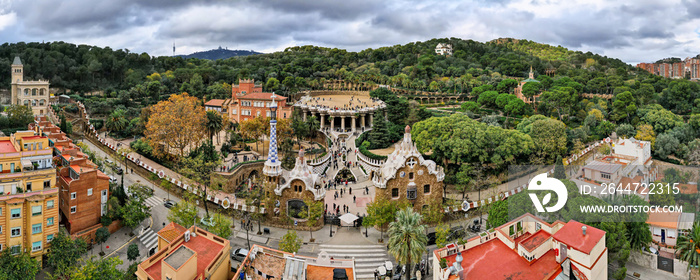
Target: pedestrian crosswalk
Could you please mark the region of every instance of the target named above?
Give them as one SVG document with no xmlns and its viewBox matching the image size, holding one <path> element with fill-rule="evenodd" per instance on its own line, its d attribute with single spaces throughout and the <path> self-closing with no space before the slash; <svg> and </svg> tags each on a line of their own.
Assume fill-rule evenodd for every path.
<svg viewBox="0 0 700 280">
<path fill-rule="evenodd" d="M 319 249 L 326 252 L 332 257 L 339 259 L 350 259 L 355 258 L 355 271 L 357 279 L 374 279 L 374 272 L 376 268 L 384 264 L 389 258 L 387 253 L 386 246 L 382 245 L 330 245 L 322 244 Z"/>
<path fill-rule="evenodd" d="M 139 233 L 139 239 L 145 247 L 149 250 L 157 246 L 157 242 L 158 238 L 157 234 L 150 227 L 142 231 L 140 235 Z"/>
<path fill-rule="evenodd" d="M 151 208 L 162 203 L 163 201 L 163 199 L 156 196 L 152 196 L 145 200 L 145 204 L 149 207 L 151 207 Z"/>
</svg>

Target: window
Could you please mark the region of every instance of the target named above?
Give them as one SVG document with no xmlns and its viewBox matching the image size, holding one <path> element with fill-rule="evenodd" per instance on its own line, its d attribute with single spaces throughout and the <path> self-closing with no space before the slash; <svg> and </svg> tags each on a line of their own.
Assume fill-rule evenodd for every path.
<svg viewBox="0 0 700 280">
<path fill-rule="evenodd" d="M 13 227 L 15 228 L 11 228 L 11 237 L 17 237 L 21 236 L 21 227 Z"/>
<path fill-rule="evenodd" d="M 42 208 L 39 204 L 39 206 L 32 206 L 32 216 L 38 216 L 42 214 Z"/>
<path fill-rule="evenodd" d="M 2 226 L 0 226 L 0 235 L 2 232 Z"/>
<path fill-rule="evenodd" d="M 33 183 L 29 182 L 26 184 L 26 188 L 27 192 L 33 191 L 32 190 L 32 184 Z"/>
<path fill-rule="evenodd" d="M 21 251 L 21 245 L 16 245 L 11 247 L 11 253 L 12 255 L 16 255 L 20 253 Z"/>
<path fill-rule="evenodd" d="M 392 191 L 392 198 L 397 198 L 399 195 L 399 189 L 397 188 L 393 188 Z"/>
<path fill-rule="evenodd" d="M 49 243 L 53 240 L 54 236 L 54 234 L 49 234 L 51 235 L 47 235 L 47 243 Z"/>
<path fill-rule="evenodd" d="M 54 218 L 52 217 L 50 218 L 48 218 L 47 221 L 47 226 L 51 226 L 54 225 Z"/>
<path fill-rule="evenodd" d="M 286 118 L 286 113 L 283 113 L 283 117 Z"/>
<path fill-rule="evenodd" d="M 602 173 L 601 171 L 601 177 L 605 179 L 611 179 L 611 174 L 607 173 Z"/>
<path fill-rule="evenodd" d="M 409 179 L 412 180 L 414 179 L 414 174 L 415 173 L 411 172 L 409 174 Z"/>
<path fill-rule="evenodd" d="M 70 209 L 71 214 L 72 213 L 76 213 L 77 209 L 77 207 L 76 206 L 72 206 Z"/>
<path fill-rule="evenodd" d="M 430 185 L 424 185 L 424 193 L 430 193 Z"/>
<path fill-rule="evenodd" d="M 91 188 L 87 190 L 87 195 L 90 196 L 93 194 L 93 189 Z"/>
<path fill-rule="evenodd" d="M 417 198 L 417 191 L 416 187 L 412 187 L 407 189 L 407 198 L 412 200 Z"/>
<path fill-rule="evenodd" d="M 53 200 L 48 200 L 47 202 L 46 209 L 52 209 L 54 206 L 55 201 Z"/>
<path fill-rule="evenodd" d="M 42 249 L 42 242 L 40 241 L 36 241 L 38 242 L 33 242 L 32 245 L 32 252 L 34 252 L 38 251 Z"/>
<path fill-rule="evenodd" d="M 36 224 L 32 225 L 32 234 L 37 234 L 42 232 L 42 224 Z"/>
<path fill-rule="evenodd" d="M 236 115 L 237 114 L 237 110 L 235 109 L 231 109 L 231 113 L 232 115 Z"/>
<path fill-rule="evenodd" d="M 51 181 L 50 180 L 46 180 L 43 185 L 44 189 L 47 189 L 51 187 L 50 185 Z"/>
<path fill-rule="evenodd" d="M 16 209 L 11 209 L 11 219 L 14 219 L 21 218 L 21 208 L 14 208 Z"/>
<path fill-rule="evenodd" d="M 3 216 L 3 208 L 0 208 L 0 216 Z M 0 192 L 1 195 L 3 192 Z"/>
<path fill-rule="evenodd" d="M 72 192 L 71 195 L 71 200 L 72 200 L 76 199 L 77 195 L 77 193 L 76 192 Z"/>
<path fill-rule="evenodd" d="M 541 228 L 541 224 L 540 223 L 536 223 L 536 231 L 539 231 Z"/>
</svg>

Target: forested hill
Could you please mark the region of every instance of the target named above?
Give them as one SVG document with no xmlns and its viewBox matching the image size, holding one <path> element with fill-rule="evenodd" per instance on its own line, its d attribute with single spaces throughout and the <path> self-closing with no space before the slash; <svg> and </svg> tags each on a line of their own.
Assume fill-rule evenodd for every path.
<svg viewBox="0 0 700 280">
<path fill-rule="evenodd" d="M 217 84 L 235 82 L 240 78 L 251 78 L 264 83 L 274 77 L 279 83 L 278 91 L 287 92 L 319 84 L 324 79 L 343 79 L 381 84 L 388 84 L 418 90 L 442 91 L 455 90 L 455 83 L 461 83 L 460 91 L 468 93 L 475 85 L 497 83 L 503 75 L 514 77 L 526 77 L 531 65 L 538 76 L 543 74 L 545 69 L 556 69 L 556 75 L 568 76 L 582 83 L 597 77 L 605 76 L 608 69 L 615 68 L 619 79 L 626 80 L 633 72 L 632 67 L 620 61 L 590 53 L 562 51 L 567 56 L 563 59 L 539 55 L 531 50 L 543 48 L 541 44 L 524 45 L 525 39 L 515 44 L 486 43 L 456 38 L 444 38 L 353 52 L 340 49 L 309 46 L 292 47 L 280 52 L 215 60 L 185 59 L 181 57 L 152 57 L 145 53 L 133 53 L 126 49 L 113 49 L 59 42 L 43 43 L 6 43 L 0 46 L 0 69 L 9 69 L 15 55 L 20 55 L 25 67 L 25 75 L 30 79 L 49 79 L 52 87 L 58 87 L 80 92 L 99 90 L 114 92 L 121 90 L 132 90 L 136 86 L 149 82 L 146 76 L 156 73 L 166 74 L 161 82 L 165 92 L 176 92 L 197 74 L 202 81 L 201 90 L 193 89 L 198 95 L 211 94 L 207 87 Z M 435 55 L 434 48 L 440 42 L 453 44 L 454 55 L 449 57 Z M 0 71 L 0 88 L 10 88 L 10 71 Z"/>
<path fill-rule="evenodd" d="M 191 54 L 185 55 L 176 55 L 186 59 L 193 58 L 210 60 L 225 59 L 232 57 L 241 56 L 245 56 L 252 55 L 261 54 L 260 52 L 256 52 L 251 50 L 250 51 L 246 50 L 230 50 L 219 47 L 218 49 L 214 49 L 206 51 L 196 52 Z"/>
</svg>

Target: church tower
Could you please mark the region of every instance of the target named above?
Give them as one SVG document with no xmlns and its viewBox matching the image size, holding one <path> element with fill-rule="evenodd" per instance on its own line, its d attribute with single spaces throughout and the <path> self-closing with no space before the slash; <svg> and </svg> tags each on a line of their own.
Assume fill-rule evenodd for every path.
<svg viewBox="0 0 700 280">
<path fill-rule="evenodd" d="M 16 56 L 11 66 L 11 104 L 18 104 L 20 94 L 21 94 L 20 90 L 18 86 L 19 83 L 23 82 L 23 66 L 19 56 Z"/>
</svg>

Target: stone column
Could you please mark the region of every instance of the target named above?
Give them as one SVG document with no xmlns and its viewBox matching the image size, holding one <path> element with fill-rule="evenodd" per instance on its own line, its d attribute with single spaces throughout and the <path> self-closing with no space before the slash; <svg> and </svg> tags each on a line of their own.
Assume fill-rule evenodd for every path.
<svg viewBox="0 0 700 280">
<path fill-rule="evenodd" d="M 345 116 L 340 116 L 341 118 L 341 128 L 344 132 L 346 128 L 345 125 Z"/>
<path fill-rule="evenodd" d="M 384 110 L 384 116 L 385 120 L 388 120 L 388 112 L 385 108 Z"/>
<path fill-rule="evenodd" d="M 356 130 L 356 116 L 354 113 L 351 117 L 351 128 L 353 132 Z"/>
<path fill-rule="evenodd" d="M 331 131 L 334 131 L 334 126 L 335 116 L 331 116 L 329 119 L 331 120 Z"/>
<path fill-rule="evenodd" d="M 321 113 L 320 114 L 320 128 L 323 129 L 324 127 L 325 118 L 325 114 Z"/>
<path fill-rule="evenodd" d="M 369 113 L 369 127 L 372 127 L 373 123 L 373 117 L 374 113 L 372 112 L 373 113 Z"/>
<path fill-rule="evenodd" d="M 365 119 L 365 115 L 363 112 L 361 115 L 361 123 L 360 127 L 363 128 L 366 126 Z"/>
<path fill-rule="evenodd" d="M 303 120 L 305 121 L 307 120 L 307 116 L 308 110 L 303 110 Z"/>
</svg>

